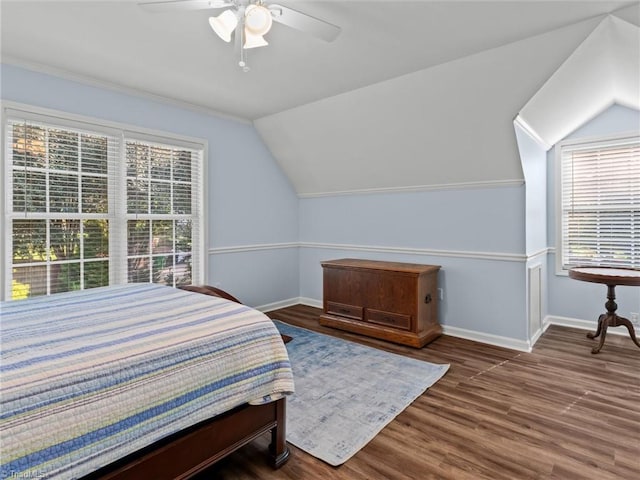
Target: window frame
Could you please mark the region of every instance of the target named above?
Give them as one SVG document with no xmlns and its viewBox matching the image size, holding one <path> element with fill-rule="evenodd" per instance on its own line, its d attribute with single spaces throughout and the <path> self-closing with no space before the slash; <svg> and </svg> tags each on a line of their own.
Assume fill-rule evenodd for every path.
<svg viewBox="0 0 640 480">
<path fill-rule="evenodd" d="M 603 144 L 620 142 L 621 143 L 627 140 L 640 140 L 640 134 L 635 131 L 626 131 L 624 132 L 607 135 L 601 135 L 567 139 L 559 142 L 555 146 L 554 158 L 555 164 L 555 189 L 555 239 L 556 243 L 555 254 L 555 270 L 557 275 L 568 276 L 568 270 L 573 267 L 565 268 L 563 260 L 564 255 L 563 228 L 563 212 L 564 208 L 562 199 L 563 195 L 562 186 L 563 181 L 562 176 L 562 164 L 563 150 L 568 147 L 573 147 L 586 146 L 591 144 L 596 148 L 598 144 Z"/>
<path fill-rule="evenodd" d="M 192 284 L 206 283 L 208 274 L 207 250 L 208 228 L 206 214 L 207 185 L 208 141 L 204 139 L 117 122 L 9 101 L 2 101 L 0 133 L 2 137 L 2 158 L 0 172 L 0 184 L 3 188 L 3 193 L 0 197 L 0 203 L 2 234 L 0 238 L 0 251 L 2 255 L 2 263 L 0 269 L 0 300 L 8 300 L 12 298 L 11 270 L 12 242 L 9 228 L 14 212 L 9 211 L 13 202 L 8 197 L 12 180 L 11 149 L 9 143 L 8 120 L 13 117 L 19 117 L 37 123 L 43 123 L 69 129 L 84 130 L 115 137 L 119 146 L 115 166 L 118 171 L 113 173 L 113 178 L 118 178 L 115 197 L 123 198 L 122 194 L 126 195 L 126 141 L 150 142 L 199 151 L 200 155 L 198 168 L 194 170 L 193 175 L 197 175 L 198 191 L 192 194 L 192 204 L 200 206 L 194 214 L 199 241 L 199 245 L 193 244 L 192 249 L 194 268 L 192 272 Z M 126 227 L 124 233 L 124 241 L 117 242 L 121 251 L 115 258 L 124 258 L 125 264 L 119 269 L 120 273 L 110 271 L 110 284 L 127 283 L 126 250 Z M 110 194 L 109 202 L 110 206 L 109 218 L 124 212 L 111 210 L 112 199 Z M 126 201 L 124 206 L 125 214 L 124 222 L 126 226 Z M 114 257 L 111 251 L 112 245 L 110 240 L 110 259 Z"/>
</svg>

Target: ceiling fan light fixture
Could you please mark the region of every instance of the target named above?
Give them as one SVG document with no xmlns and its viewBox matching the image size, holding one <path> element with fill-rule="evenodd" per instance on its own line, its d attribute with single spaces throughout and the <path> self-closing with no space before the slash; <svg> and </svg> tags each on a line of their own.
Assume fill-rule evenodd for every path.
<svg viewBox="0 0 640 480">
<path fill-rule="evenodd" d="M 209 17 L 209 23 L 214 32 L 223 40 L 228 43 L 231 41 L 231 35 L 235 29 L 238 23 L 238 19 L 232 10 L 224 10 L 218 17 Z"/>
<path fill-rule="evenodd" d="M 260 47 L 269 45 L 268 43 L 262 36 L 258 35 L 253 35 L 245 29 L 245 36 L 244 49 L 248 49 Z"/>
<path fill-rule="evenodd" d="M 271 30 L 272 22 L 272 16 L 270 10 L 263 6 L 255 4 L 251 4 L 245 9 L 244 26 L 244 31 L 245 37 L 244 48 L 247 49 L 260 47 L 268 45 L 268 42 L 262 37 Z"/>
<path fill-rule="evenodd" d="M 255 36 L 262 36 L 269 32 L 272 26 L 272 16 L 270 10 L 261 5 L 251 4 L 245 9 L 245 18 L 244 23 L 246 32 Z"/>
</svg>

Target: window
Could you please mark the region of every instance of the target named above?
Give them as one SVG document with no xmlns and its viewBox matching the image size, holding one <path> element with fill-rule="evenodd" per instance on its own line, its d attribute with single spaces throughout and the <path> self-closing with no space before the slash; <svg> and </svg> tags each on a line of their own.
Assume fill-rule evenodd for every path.
<svg viewBox="0 0 640 480">
<path fill-rule="evenodd" d="M 562 142 L 558 151 L 560 170 L 560 195 L 561 213 L 558 231 L 561 235 L 559 259 L 563 270 L 579 265 L 600 266 L 614 266 L 640 268 L 640 136 L 628 136 L 605 140 L 585 142 Z"/>
<path fill-rule="evenodd" d="M 93 124 L 9 110 L 6 116 L 5 175 L 7 187 L 4 230 L 11 233 L 5 237 L 6 278 L 5 297 L 16 299 L 128 282 L 151 282 L 174 286 L 202 281 L 201 188 L 203 146 L 176 139 L 160 138 Z"/>
<path fill-rule="evenodd" d="M 128 282 L 143 282 L 164 283 L 171 285 L 190 284 L 192 276 L 193 222 L 192 187 L 192 169 L 193 157 L 197 152 L 180 148 L 175 148 L 138 141 L 126 141 L 127 178 L 127 263 Z"/>
</svg>

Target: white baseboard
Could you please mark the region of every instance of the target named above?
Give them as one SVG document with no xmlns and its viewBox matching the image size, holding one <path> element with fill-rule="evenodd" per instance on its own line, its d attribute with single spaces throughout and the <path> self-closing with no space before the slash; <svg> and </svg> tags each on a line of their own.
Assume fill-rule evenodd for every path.
<svg viewBox="0 0 640 480">
<path fill-rule="evenodd" d="M 443 325 L 443 333 L 447 335 L 479 342 L 509 349 L 526 352 L 531 352 L 532 348 L 532 343 L 522 340 L 474 331 L 452 326 Z"/>
<path fill-rule="evenodd" d="M 550 325 L 552 325 L 568 327 L 594 331 L 597 329 L 597 321 L 593 320 L 586 320 L 567 317 L 547 315 L 544 320 L 545 330 Z M 607 329 L 607 333 L 627 336 L 630 334 L 625 326 L 621 326 L 619 327 L 610 327 Z"/>
<path fill-rule="evenodd" d="M 468 330 L 460 328 L 443 325 L 443 334 L 466 339 L 520 351 L 531 352 L 531 344 L 526 341 Z M 298 297 L 256 308 L 259 310 L 265 312 L 298 304 L 301 304 L 318 308 L 322 308 L 323 305 L 321 300 L 314 299 L 306 297 Z"/>
<path fill-rule="evenodd" d="M 306 297 L 300 297 L 299 299 L 301 304 L 318 308 L 323 308 L 323 302 L 320 300 L 318 300 Z"/>
<path fill-rule="evenodd" d="M 532 348 L 548 328 L 550 324 L 543 319 L 543 323 L 541 328 L 536 332 L 534 334 L 531 338 L 529 342 Z"/>
<path fill-rule="evenodd" d="M 469 330 L 453 326 L 443 325 L 443 333 L 447 335 L 514 350 L 526 352 L 531 352 L 534 345 L 550 325 L 554 325 L 595 331 L 597 327 L 597 321 L 585 320 L 567 317 L 548 315 L 544 318 L 542 328 L 535 333 L 529 342 L 527 341 Z M 264 313 L 299 304 L 318 308 L 322 308 L 322 301 L 306 297 L 295 297 L 288 299 L 260 306 L 254 308 Z M 624 327 L 620 328 L 616 327 L 610 327 L 607 332 L 619 335 L 628 335 L 628 330 Z"/>
<path fill-rule="evenodd" d="M 255 307 L 254 308 L 264 313 L 300 304 L 314 307 L 319 308 L 323 307 L 322 301 L 317 300 L 305 297 L 296 297 L 264 305 Z"/>
<path fill-rule="evenodd" d="M 260 311 L 264 313 L 279 309 L 288 307 L 296 305 L 302 302 L 299 297 L 296 297 L 284 300 L 263 305 L 254 307 L 255 309 Z"/>
</svg>

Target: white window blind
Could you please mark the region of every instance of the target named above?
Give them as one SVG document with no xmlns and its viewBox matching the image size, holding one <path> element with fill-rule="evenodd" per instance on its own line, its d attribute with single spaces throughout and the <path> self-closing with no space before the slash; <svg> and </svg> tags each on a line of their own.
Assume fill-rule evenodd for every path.
<svg viewBox="0 0 640 480">
<path fill-rule="evenodd" d="M 192 149 L 137 140 L 126 140 L 127 242 L 128 282 L 145 282 L 162 283 L 174 286 L 191 283 L 194 268 L 198 268 L 199 263 L 198 249 L 194 249 L 194 238 L 197 245 L 201 236 L 199 212 L 201 208 L 197 193 L 200 189 L 198 167 L 202 162 L 202 152 Z"/>
<path fill-rule="evenodd" d="M 635 136 L 596 142 L 562 144 L 560 148 L 561 176 L 561 256 L 562 268 L 570 268 L 578 265 L 599 266 L 612 266 L 640 268 L 640 137 Z"/>
<path fill-rule="evenodd" d="M 11 264 L 12 297 L 17 298 L 109 285 L 110 271 L 109 233 L 110 223 L 108 204 L 109 172 L 113 170 L 118 158 L 118 143 L 115 137 L 99 132 L 83 130 L 21 119 L 10 119 L 7 126 L 7 139 L 11 168 L 9 178 L 10 194 L 5 201 L 9 201 L 11 241 Z"/>
<path fill-rule="evenodd" d="M 202 281 L 202 217 L 201 188 L 203 149 L 163 138 L 161 143 L 131 139 L 131 133 L 43 115 L 11 113 L 5 123 L 6 178 L 7 182 L 5 229 L 11 233 L 7 237 L 5 278 L 10 280 L 8 296 L 15 299 L 127 282 L 154 282 L 173 286 Z"/>
</svg>

